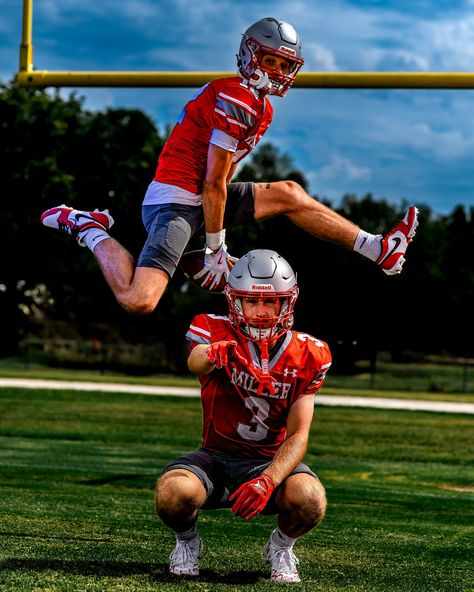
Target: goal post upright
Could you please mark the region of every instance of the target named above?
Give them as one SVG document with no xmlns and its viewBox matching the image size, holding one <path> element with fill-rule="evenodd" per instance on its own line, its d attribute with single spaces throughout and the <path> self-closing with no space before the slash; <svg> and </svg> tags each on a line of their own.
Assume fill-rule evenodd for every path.
<svg viewBox="0 0 474 592">
<path fill-rule="evenodd" d="M 23 16 L 22 39 L 20 50 L 19 71 L 16 76 L 16 82 L 21 87 L 43 88 L 48 87 L 164 87 L 172 88 L 199 87 L 215 79 L 227 76 L 233 76 L 236 72 L 169 72 L 79 71 L 58 71 L 36 70 L 33 65 L 32 24 L 33 16 L 33 0 L 23 0 Z M 299 73 L 294 83 L 294 88 L 322 88 L 345 89 L 356 88 L 375 89 L 379 88 L 390 89 L 474 89 L 474 73 L 468 72 L 331 72 Z"/>
<path fill-rule="evenodd" d="M 32 15 L 33 11 L 32 4 L 33 0 L 23 0 L 22 36 L 20 48 L 19 73 L 27 73 L 33 70 L 33 58 L 32 35 Z"/>
</svg>

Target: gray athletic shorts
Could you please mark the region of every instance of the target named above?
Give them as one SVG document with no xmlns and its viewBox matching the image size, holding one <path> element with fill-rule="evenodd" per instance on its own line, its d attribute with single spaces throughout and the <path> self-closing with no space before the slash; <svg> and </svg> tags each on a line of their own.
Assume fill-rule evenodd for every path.
<svg viewBox="0 0 474 592">
<path fill-rule="evenodd" d="M 185 469 L 193 473 L 199 478 L 207 493 L 207 500 L 201 508 L 207 510 L 232 507 L 233 503 L 228 501 L 229 496 L 242 484 L 260 475 L 269 465 L 271 461 L 242 459 L 217 453 L 202 448 L 197 451 L 179 457 L 173 461 L 162 471 L 161 475 L 173 469 Z M 280 486 L 278 486 L 273 493 L 269 501 L 262 512 L 264 514 L 275 514 L 279 512 L 275 502 L 275 498 Z M 318 479 L 315 473 L 304 463 L 299 463 L 290 474 L 306 473 Z"/>
<path fill-rule="evenodd" d="M 190 240 L 203 226 L 204 222 L 202 206 L 192 206 L 177 204 L 166 204 L 162 205 L 148 205 L 142 207 L 142 218 L 148 236 L 137 263 L 137 267 L 149 267 L 165 270 L 171 278 L 177 267 L 178 263 Z M 227 185 L 227 198 L 224 219 L 224 228 L 230 228 L 255 222 L 254 211 L 255 213 L 253 183 L 233 183 Z"/>
</svg>

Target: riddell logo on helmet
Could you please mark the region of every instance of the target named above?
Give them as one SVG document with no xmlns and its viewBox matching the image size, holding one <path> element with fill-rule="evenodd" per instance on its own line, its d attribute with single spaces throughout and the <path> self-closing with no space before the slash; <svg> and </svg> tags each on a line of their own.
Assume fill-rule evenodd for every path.
<svg viewBox="0 0 474 592">
<path fill-rule="evenodd" d="M 254 291 L 274 291 L 274 287 L 270 284 L 252 284 L 251 286 L 251 290 Z"/>
</svg>

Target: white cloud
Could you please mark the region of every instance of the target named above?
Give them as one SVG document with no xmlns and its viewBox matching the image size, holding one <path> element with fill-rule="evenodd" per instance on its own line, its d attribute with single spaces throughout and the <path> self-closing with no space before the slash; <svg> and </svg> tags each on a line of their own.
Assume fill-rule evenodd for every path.
<svg viewBox="0 0 474 592">
<path fill-rule="evenodd" d="M 440 69 L 451 71 L 461 70 L 462 71 L 472 71 L 474 59 L 474 16 L 470 15 L 462 14 L 456 19 L 444 19 L 438 22 L 423 24 L 421 28 L 422 40 L 426 42 L 428 48 L 432 53 Z"/>
<path fill-rule="evenodd" d="M 368 167 L 358 166 L 355 164 L 348 158 L 343 157 L 337 154 L 333 154 L 329 163 L 316 172 L 315 179 L 333 180 L 334 179 L 339 181 L 366 180 L 370 179 L 370 170 Z"/>
<path fill-rule="evenodd" d="M 426 123 L 421 123 L 415 126 L 412 136 L 412 140 L 414 147 L 431 152 L 439 158 L 448 160 L 455 159 L 472 154 L 474 143 L 474 139 L 465 137 L 460 129 L 441 130 L 435 130 Z"/>
<path fill-rule="evenodd" d="M 378 117 L 374 120 L 372 129 L 367 136 L 372 143 L 381 147 L 381 152 L 386 151 L 401 153 L 409 148 L 414 154 L 418 153 L 422 158 L 428 156 L 437 160 L 450 161 L 454 162 L 462 158 L 471 158 L 474 148 L 474 131 L 471 127 L 457 126 L 455 121 L 451 121 L 448 125 L 435 117 L 429 123 L 418 110 L 411 118 L 400 117 L 396 119 Z"/>
<path fill-rule="evenodd" d="M 339 68 L 336 63 L 334 53 L 326 47 L 318 43 L 311 42 L 304 45 L 304 55 L 305 63 L 304 70 L 309 71 L 326 71 L 333 72 L 339 70 Z"/>
<path fill-rule="evenodd" d="M 427 57 L 409 50 L 401 49 L 384 49 L 374 48 L 369 50 L 366 54 L 365 62 L 369 70 L 378 71 L 430 71 L 430 61 Z"/>
<path fill-rule="evenodd" d="M 339 0 L 328 2 L 322 1 L 306 6 L 306 10 L 294 24 L 302 36 L 304 53 L 313 67 L 313 46 L 320 46 L 332 56 L 332 65 L 337 64 L 342 71 L 457 71 L 471 71 L 474 60 L 474 18 L 465 2 L 456 2 L 444 8 L 426 3 L 422 6 L 414 5 L 413 10 L 397 9 L 395 4 L 388 8 L 378 3 L 358 6 Z M 316 55 L 315 66 L 322 57 Z M 472 7 L 474 1 L 469 0 Z"/>
</svg>

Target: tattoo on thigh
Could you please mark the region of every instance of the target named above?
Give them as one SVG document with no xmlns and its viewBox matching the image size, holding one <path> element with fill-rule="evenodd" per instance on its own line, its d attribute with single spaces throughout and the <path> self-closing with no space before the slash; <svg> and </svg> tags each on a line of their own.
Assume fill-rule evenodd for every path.
<svg viewBox="0 0 474 592">
<path fill-rule="evenodd" d="M 264 184 L 266 185 L 262 184 L 258 184 L 258 187 L 261 189 L 265 188 L 266 190 L 270 189 L 271 184 L 269 183 Z"/>
</svg>

